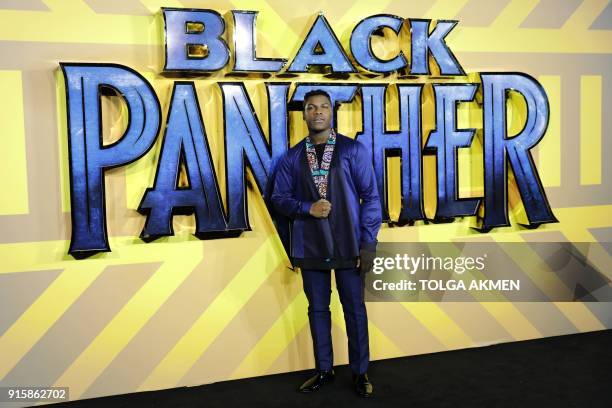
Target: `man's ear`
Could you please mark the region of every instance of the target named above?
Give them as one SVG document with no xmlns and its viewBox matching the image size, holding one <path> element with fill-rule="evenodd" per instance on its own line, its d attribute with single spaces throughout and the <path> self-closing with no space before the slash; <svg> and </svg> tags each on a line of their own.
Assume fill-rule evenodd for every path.
<svg viewBox="0 0 612 408">
<path fill-rule="evenodd" d="M 303 109 L 302 112 L 302 116 L 303 120 L 306 120 L 305 113 L 305 109 Z"/>
</svg>

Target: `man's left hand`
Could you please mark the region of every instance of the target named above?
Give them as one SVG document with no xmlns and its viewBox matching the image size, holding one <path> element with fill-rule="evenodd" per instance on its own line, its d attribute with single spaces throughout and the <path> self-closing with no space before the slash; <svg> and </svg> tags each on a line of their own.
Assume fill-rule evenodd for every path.
<svg viewBox="0 0 612 408">
<path fill-rule="evenodd" d="M 357 264 L 357 266 L 362 274 L 368 273 L 372 270 L 373 266 L 374 259 L 376 255 L 376 251 L 372 251 L 364 249 L 361 249 L 359 258 Z"/>
</svg>

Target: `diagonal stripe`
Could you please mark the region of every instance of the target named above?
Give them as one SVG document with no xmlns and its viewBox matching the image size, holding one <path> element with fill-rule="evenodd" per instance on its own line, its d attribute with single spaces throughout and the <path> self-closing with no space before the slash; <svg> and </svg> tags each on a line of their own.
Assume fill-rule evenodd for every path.
<svg viewBox="0 0 612 408">
<path fill-rule="evenodd" d="M 262 375 L 266 374 L 295 338 L 308 324 L 308 320 L 306 311 L 308 306 L 305 296 L 300 292 L 271 327 L 232 374 L 230 378 L 235 379 L 255 375 Z M 372 358 L 389 358 L 404 355 L 404 352 L 369 320 L 368 325 Z M 334 292 L 331 299 L 330 306 L 332 322 L 346 335 L 346 331 L 342 309 L 337 292 Z M 340 339 L 334 339 L 335 343 Z"/>
<path fill-rule="evenodd" d="M 202 354 L 240 310 L 244 304 L 255 292 L 266 278 L 283 261 L 278 250 L 276 239 L 270 238 L 257 250 L 242 269 L 216 298 L 207 309 L 139 387 L 141 391 L 153 389 L 178 383 Z"/>
<path fill-rule="evenodd" d="M 295 336 L 291 342 L 283 351 L 270 367 L 268 371 L 265 373 L 266 375 L 306 369 L 315 367 L 314 356 L 312 352 L 312 340 L 308 324 L 305 324 L 302 329 Z"/>
<path fill-rule="evenodd" d="M 528 318 L 519 311 L 513 303 L 509 302 L 482 302 L 481 304 L 515 340 L 524 340 L 542 337 L 541 333 L 532 325 Z"/>
<path fill-rule="evenodd" d="M 371 360 L 394 358 L 404 356 L 405 353 L 398 344 L 397 344 L 369 318 L 368 323 L 369 346 L 371 355 Z"/>
<path fill-rule="evenodd" d="M 487 27 L 466 27 L 458 26 L 447 39 L 448 47 L 455 52 L 469 52 L 484 53 L 488 52 L 545 53 L 589 53 L 608 54 L 612 52 L 612 33 L 605 31 L 589 31 L 537 29 L 517 29 L 500 22 Z"/>
<path fill-rule="evenodd" d="M 158 24 L 157 15 L 140 16 L 96 14 L 81 1 L 77 2 L 66 2 L 62 0 L 46 0 L 52 12 L 31 11 L 27 12 L 8 10 L 0 12 L 0 37 L 5 41 L 29 41 L 71 43 L 126 44 L 140 44 L 157 45 L 161 43 L 163 36 L 160 32 L 162 25 Z"/>
<path fill-rule="evenodd" d="M 482 307 L 488 311 L 509 334 L 518 339 L 537 337 L 537 331 L 533 326 L 516 308 L 512 303 L 506 302 L 508 306 L 495 306 L 502 304 L 498 302 L 481 302 Z M 444 342 L 443 339 L 447 338 L 447 335 L 441 335 L 434 331 L 441 325 L 439 324 L 428 324 L 424 323 L 438 339 L 449 348 L 469 347 L 471 345 L 457 346 L 452 346 Z M 466 342 L 465 338 L 469 338 L 466 333 L 463 339 L 459 336 L 455 335 L 460 341 Z M 412 303 L 402 303 L 409 306 Z M 449 317 L 443 316 L 447 319 L 452 321 Z M 510 235 L 510 237 L 515 237 L 515 235 Z M 459 328 L 455 323 L 455 327 Z M 420 305 L 418 302 L 416 305 Z"/>
<path fill-rule="evenodd" d="M 512 0 L 502 11 L 489 27 L 496 27 L 513 28 L 518 27 L 538 4 L 539 0 Z"/>
<path fill-rule="evenodd" d="M 402 349 L 404 355 L 411 355 L 429 353 L 446 349 L 429 330 L 425 327 L 404 307 L 398 302 L 370 302 L 368 305 L 368 318 L 398 346 Z"/>
<path fill-rule="evenodd" d="M 583 1 L 581 0 L 567 0 L 563 1 L 553 0 L 540 0 L 539 4 L 535 8 L 523 22 L 520 27 L 527 28 L 546 28 L 559 29 L 575 11 Z"/>
<path fill-rule="evenodd" d="M 593 244 L 588 247 L 588 251 L 587 249 L 580 252 L 586 257 L 587 261 L 593 265 L 598 272 L 606 276 L 610 280 L 612 281 L 612 269 L 609 267 L 612 263 L 612 254 L 608 252 L 606 248 L 610 248 L 610 243 L 606 247 L 606 243 L 601 243 L 599 244 Z M 584 247 L 581 245 L 575 245 L 579 250 Z"/>
<path fill-rule="evenodd" d="M 93 43 L 108 44 L 160 45 L 163 41 L 161 15 L 133 16 L 96 14 L 92 12 L 76 15 L 54 12 L 28 12 L 5 10 L 0 15 L 0 38 L 6 41 L 27 41 L 89 44 Z M 487 51 L 506 52 L 539 52 L 610 53 L 612 49 L 612 32 L 600 30 L 581 30 L 518 29 L 504 26 L 488 27 L 463 27 L 459 25 L 448 39 L 449 46 L 454 52 L 471 51 L 482 53 Z M 271 29 L 266 29 L 261 33 L 272 43 L 284 44 L 282 48 L 276 47 L 280 57 L 289 57 L 299 45 L 299 39 L 307 28 L 299 24 L 300 36 L 296 35 L 285 23 L 285 19 L 273 19 L 269 23 Z M 285 27 L 285 31 L 279 33 L 276 27 Z M 264 15 L 262 10 L 262 23 L 266 26 Z M 42 25 L 46 30 L 39 30 Z M 74 32 L 80 33 L 75 37 Z"/>
<path fill-rule="evenodd" d="M 608 244 L 612 243 L 612 228 L 608 228 L 604 227 L 603 228 L 593 227 L 595 228 L 590 228 L 589 231 L 596 240 L 598 242 L 604 244 Z"/>
<path fill-rule="evenodd" d="M 136 15 L 150 15 L 150 11 L 138 0 L 124 0 L 112 2 L 107 0 L 83 0 L 97 13 L 119 14 Z"/>
<path fill-rule="evenodd" d="M 180 8 L 184 7 L 182 3 L 178 0 L 140 0 L 140 4 L 141 3 L 152 13 L 156 13 L 160 11 L 161 7 L 169 7 Z"/>
<path fill-rule="evenodd" d="M 281 265 L 267 277 L 250 299 L 246 301 L 239 312 L 191 367 L 187 373 L 180 380 L 180 384 L 199 384 L 228 379 L 237 368 L 274 325 L 285 310 L 302 290 L 299 275 L 287 269 L 285 265 Z M 277 344 L 283 343 L 282 338 L 277 338 Z M 216 372 L 211 372 L 210 367 L 217 367 Z M 232 350 L 231 355 L 227 354 L 228 347 Z M 140 384 L 145 376 L 137 383 Z M 156 364 L 151 367 L 150 372 Z M 265 358 L 259 361 L 264 362 Z"/>
<path fill-rule="evenodd" d="M 6 10 L 0 13 L 0 37 L 6 40 L 21 41 L 116 44 L 136 44 L 159 45 L 163 40 L 159 15 L 143 16 L 108 15 L 93 13 L 89 8 L 85 7 L 90 12 L 77 15 L 71 14 L 70 7 L 66 7 L 66 12 L 29 12 Z M 459 25 L 448 39 L 449 47 L 456 52 L 467 51 L 484 52 L 488 51 L 509 52 L 547 52 L 610 53 L 612 41 L 612 33 L 601 30 L 581 30 L 517 29 L 505 26 L 487 27 L 463 27 Z M 279 33 L 276 27 L 286 27 L 285 19 L 280 18 L 270 22 L 270 29 L 263 30 L 262 34 L 272 42 L 286 43 L 282 49 L 276 48 L 281 57 L 289 57 L 299 44 L 298 40 L 305 28 L 300 26 L 300 35 L 296 35 L 289 27 Z M 153 6 L 147 6 L 150 10 L 161 2 L 152 2 Z M 262 9 L 262 23 L 266 24 L 264 16 Z M 73 32 L 78 32 L 80 36 L 74 37 Z M 46 30 L 40 30 L 39 26 L 44 26 Z M 297 40 L 285 39 L 289 36 Z M 37 21 L 34 26 L 31 21 Z"/>
<path fill-rule="evenodd" d="M 393 1 L 391 0 L 383 0 L 376 2 L 369 0 L 357 0 L 352 2 L 351 6 L 345 10 L 340 19 L 332 23 L 334 31 L 341 40 L 349 35 L 356 23 L 367 16 L 371 15 L 378 14 Z"/>
<path fill-rule="evenodd" d="M 602 205 L 600 206 L 590 206 L 563 208 L 554 209 L 555 214 L 559 220 L 559 224 L 551 224 L 551 227 L 545 229 L 557 230 L 562 231 L 569 240 L 575 242 L 597 242 L 587 228 L 596 227 L 601 227 L 612 226 L 612 218 L 609 216 L 612 212 L 612 205 Z"/>
<path fill-rule="evenodd" d="M 63 271 L 59 270 L 51 270 L 47 271 L 42 271 L 25 274 L 0 274 L 0 314 L 0 338 L 5 332 L 45 290 L 59 275 Z"/>
<path fill-rule="evenodd" d="M 598 330 L 602 330 L 606 328 L 598 318 L 581 302 L 553 302 L 558 307 L 568 320 L 570 320 L 575 327 L 582 332 L 585 332 Z"/>
<path fill-rule="evenodd" d="M 596 19 L 605 9 L 609 2 L 609 0 L 584 0 L 562 27 L 563 30 L 576 31 L 580 31 L 587 30 Z"/>
<path fill-rule="evenodd" d="M 506 341 L 511 337 L 507 331 L 491 315 L 483 306 L 481 302 L 441 302 L 439 305 L 448 315 L 451 319 L 465 331 L 474 342 L 474 346 L 480 346 L 499 343 L 501 341 Z"/>
<path fill-rule="evenodd" d="M 510 0 L 470 0 L 458 13 L 454 18 L 460 21 L 460 26 L 474 26 L 485 27 L 491 24 L 501 11 L 506 7 Z"/>
<path fill-rule="evenodd" d="M 594 207 L 584 207 L 555 209 L 554 211 L 560 223 L 556 224 L 551 224 L 555 226 L 549 230 L 559 230 L 568 241 L 578 243 L 597 243 L 597 239 L 593 235 L 589 229 L 593 227 L 606 227 L 612 225 L 609 215 L 612 210 L 609 206 L 598 206 Z M 580 245 L 575 245 L 576 249 L 603 274 L 612 280 L 612 273 L 608 266 L 610 263 L 610 256 L 601 245 L 592 245 L 588 246 Z"/>
<path fill-rule="evenodd" d="M 502 238 L 498 236 L 491 237 L 498 243 L 500 248 L 511 258 L 514 263 L 534 284 L 539 290 L 549 298 L 555 298 L 555 296 L 563 296 L 567 298 L 572 298 L 573 294 L 555 272 L 551 270 L 549 266 L 546 262 L 542 261 L 539 272 L 547 272 L 545 273 L 533 273 L 533 271 L 525 271 L 520 265 L 532 265 L 536 264 L 534 260 L 539 260 L 540 256 L 526 243 L 524 238 L 520 235 L 516 235 L 506 236 Z M 514 241 L 508 244 L 509 239 Z"/>
<path fill-rule="evenodd" d="M 401 305 L 405 307 L 424 327 L 426 327 L 435 338 L 448 349 L 456 349 L 470 347 L 474 346 L 474 342 L 436 303 L 430 302 L 401 302 Z"/>
<path fill-rule="evenodd" d="M 112 266 L 105 269 L 96 279 L 62 315 L 36 344 L 28 352 L 3 380 L 7 384 L 38 385 L 43 386 L 52 384 L 72 362 L 91 342 L 117 312 L 153 273 L 158 267 L 157 263 L 136 265 Z"/>
<path fill-rule="evenodd" d="M 612 280 L 612 272 L 609 267 L 612 262 L 612 257 L 600 243 L 594 242 L 588 242 L 588 240 L 592 240 L 596 238 L 592 235 L 592 229 L 586 229 L 583 231 L 578 229 L 578 233 L 571 235 L 575 238 L 570 239 L 566 236 L 567 230 L 565 234 L 560 232 L 542 232 L 539 234 L 534 233 L 522 235 L 526 242 L 571 242 L 573 249 L 577 250 L 584 258 L 596 271 Z M 545 260 L 544 264 L 549 264 Z"/>
<path fill-rule="evenodd" d="M 372 359 L 377 358 L 391 358 L 403 355 L 403 351 L 374 324 L 371 319 L 368 319 L 369 345 Z M 339 328 L 344 335 L 344 339 L 347 340 L 346 333 L 346 326 L 342 306 L 337 291 L 332 294 L 330 305 L 332 322 Z"/>
<path fill-rule="evenodd" d="M 528 317 L 530 322 L 538 331 L 541 337 L 557 336 L 569 333 L 574 333 L 579 332 L 577 328 L 553 302 L 517 302 L 513 304 L 524 316 Z"/>
<path fill-rule="evenodd" d="M 612 30 L 612 4 L 611 2 L 601 14 L 600 14 L 589 28 L 591 29 L 606 30 Z"/>
<path fill-rule="evenodd" d="M 387 334 L 380 329 L 369 319 L 368 324 L 369 339 L 371 355 L 371 359 L 383 359 L 400 357 L 405 355 L 405 352 L 387 336 Z"/>
<path fill-rule="evenodd" d="M 470 0 L 436 0 L 432 5 L 426 13 L 425 12 L 424 18 L 436 19 L 451 19 L 456 16 L 459 12 L 466 4 Z"/>
<path fill-rule="evenodd" d="M 52 12 L 57 13 L 62 13 L 76 17 L 83 14 L 88 14 L 93 15 L 94 13 L 92 9 L 82 0 L 42 0 Z"/>
<path fill-rule="evenodd" d="M 591 265 L 600 273 L 612 280 L 612 272 L 609 267 L 612 262 L 612 256 L 608 254 L 604 247 L 599 245 L 589 229 L 569 228 L 563 229 L 563 240 L 561 241 L 575 243 L 574 248 L 580 252 Z"/>
<path fill-rule="evenodd" d="M 42 294 L 6 332 L 0 339 L 0 378 L 4 378 L 8 373 L 62 315 L 68 308 L 99 275 L 103 271 L 103 266 L 94 267 L 84 263 L 72 265 L 64 270 Z"/>
<path fill-rule="evenodd" d="M 139 386 L 206 309 L 220 292 L 232 279 L 265 240 L 264 239 L 227 239 L 202 241 L 202 250 L 205 255 L 191 273 L 146 323 L 142 328 L 87 390 L 81 398 L 91 398 L 104 395 L 133 392 Z M 187 378 L 182 379 L 182 384 L 206 383 L 210 377 L 215 380 L 224 378 L 219 371 L 228 374 L 229 368 L 224 367 L 211 373 L 210 366 L 222 364 L 216 361 L 206 362 L 201 371 L 194 374 L 195 379 Z M 232 322 L 244 331 L 244 320 L 234 318 Z M 226 349 L 221 346 L 221 352 L 217 351 L 216 355 L 224 355 Z M 238 336 L 228 341 L 233 342 L 243 334 L 239 332 Z M 210 353 L 210 347 L 205 354 Z"/>
<path fill-rule="evenodd" d="M 581 304 L 589 310 L 589 311 L 594 317 L 600 323 L 602 328 L 608 328 L 612 327 L 612 315 L 610 312 L 610 302 L 585 302 Z M 598 324 L 595 321 L 594 324 Z"/>
<path fill-rule="evenodd" d="M 49 11 L 48 7 L 44 4 L 42 0 L 2 0 L 0 3 L 0 10 L 8 9 L 21 10 L 28 10 Z"/>
<path fill-rule="evenodd" d="M 257 29 L 265 36 L 267 41 L 280 55 L 286 57 L 295 49 L 300 45 L 300 39 L 289 24 L 282 18 L 268 2 L 263 2 L 256 0 L 231 0 L 231 3 L 239 9 L 246 10 L 256 10 L 260 12 L 257 21 Z M 268 57 L 275 57 L 273 56 L 265 56 Z"/>
<path fill-rule="evenodd" d="M 79 398 L 82 394 L 126 345 L 190 273 L 200 260 L 202 256 L 201 245 L 183 245 L 179 256 L 167 260 L 118 313 L 113 319 L 71 365 L 55 383 L 56 387 L 62 384 L 70 384 L 71 398 Z"/>
<path fill-rule="evenodd" d="M 371 319 L 368 319 L 369 345 L 372 358 L 380 359 L 397 357 L 403 355 L 403 351 L 374 324 Z M 342 331 L 346 336 L 346 326 L 341 303 L 337 292 L 334 292 L 331 301 L 332 320 Z"/>
<path fill-rule="evenodd" d="M 376 325 L 371 319 L 368 319 L 368 334 L 370 346 L 371 360 L 379 359 L 399 357 L 405 354 L 402 349 L 381 330 Z M 337 315 L 332 314 L 332 318 L 338 327 L 340 327 L 346 335 L 346 326 L 343 314 L 338 313 Z M 341 309 L 340 300 L 336 295 L 337 309 Z"/>
<path fill-rule="evenodd" d="M 609 267 L 612 263 L 612 228 L 589 228 L 588 231 L 598 243 L 591 246 L 586 256 L 587 260 L 593 264 L 599 272 L 607 276 L 608 279 L 612 280 L 612 271 Z"/>
<path fill-rule="evenodd" d="M 303 293 L 298 293 L 293 300 L 274 323 L 266 333 L 252 349 L 230 376 L 228 379 L 235 379 L 266 374 L 272 365 L 294 340 L 298 333 L 303 329 L 308 326 L 308 318 L 305 312 L 308 306 L 307 300 Z"/>
</svg>

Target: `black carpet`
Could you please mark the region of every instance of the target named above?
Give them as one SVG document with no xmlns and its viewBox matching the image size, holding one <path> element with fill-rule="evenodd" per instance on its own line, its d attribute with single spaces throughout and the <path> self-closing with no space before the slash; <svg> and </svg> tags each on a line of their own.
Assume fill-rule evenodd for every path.
<svg viewBox="0 0 612 408">
<path fill-rule="evenodd" d="M 369 375 L 374 387 L 374 397 L 365 400 L 353 394 L 348 366 L 336 366 L 336 382 L 312 394 L 298 394 L 296 389 L 312 372 L 306 371 L 216 383 L 202 386 L 132 394 L 49 405 L 55 407 L 239 407 L 319 407 L 334 408 L 347 406 L 352 408 L 377 406 L 388 407 L 573 407 L 585 408 L 612 406 L 612 330 L 594 332 L 495 345 L 485 347 L 371 362 Z"/>
</svg>

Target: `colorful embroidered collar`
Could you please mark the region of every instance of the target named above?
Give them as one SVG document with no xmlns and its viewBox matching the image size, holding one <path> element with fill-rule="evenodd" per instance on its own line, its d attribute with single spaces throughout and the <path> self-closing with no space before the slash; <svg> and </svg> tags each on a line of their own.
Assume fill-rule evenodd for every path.
<svg viewBox="0 0 612 408">
<path fill-rule="evenodd" d="M 313 180 L 321 198 L 326 199 L 327 195 L 328 178 L 331 162 L 336 141 L 336 135 L 332 128 L 332 130 L 326 143 L 320 167 L 318 162 L 315 148 L 309 136 L 306 137 L 306 151 L 307 159 Z"/>
</svg>

